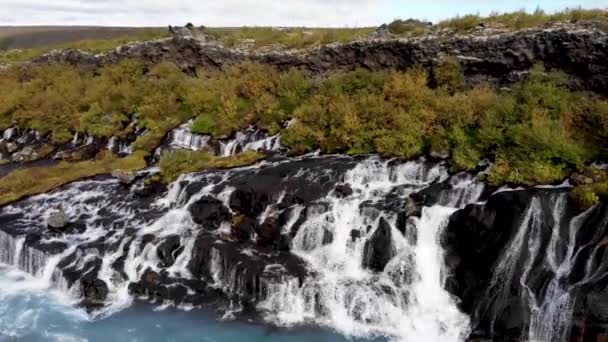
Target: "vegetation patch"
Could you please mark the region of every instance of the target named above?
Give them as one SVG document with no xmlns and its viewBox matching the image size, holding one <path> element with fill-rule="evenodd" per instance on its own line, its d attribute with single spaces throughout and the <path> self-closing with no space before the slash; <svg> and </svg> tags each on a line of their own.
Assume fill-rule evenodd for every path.
<svg viewBox="0 0 608 342">
<path fill-rule="evenodd" d="M 96 53 L 108 51 L 131 42 L 152 40 L 167 37 L 169 34 L 168 30 L 163 28 L 150 28 L 148 29 L 137 29 L 132 32 L 114 38 L 100 39 L 87 39 L 70 42 L 56 44 L 48 46 L 41 46 L 24 49 L 8 49 L 12 42 L 19 39 L 19 35 L 0 37 L 0 64 L 17 63 L 24 62 L 43 55 L 44 54 L 56 49 L 77 49 Z M 52 31 L 45 34 L 52 34 Z"/>
<path fill-rule="evenodd" d="M 495 28 L 515 30 L 540 26 L 552 22 L 561 22 L 585 20 L 608 21 L 608 11 L 600 9 L 592 9 L 572 8 L 562 11 L 550 14 L 545 12 L 538 7 L 534 12 L 530 13 L 523 10 L 509 13 L 492 13 L 491 15 L 484 17 L 477 15 L 468 15 L 460 16 L 442 21 L 438 25 L 442 27 L 452 29 L 461 32 L 467 32 L 477 27 L 482 24 Z"/>
<path fill-rule="evenodd" d="M 284 28 L 262 27 L 244 27 L 240 28 L 206 28 L 202 31 L 213 36 L 227 47 L 232 47 L 250 41 L 255 49 L 270 46 L 277 44 L 287 48 L 304 48 L 316 45 L 328 44 L 338 42 L 345 43 L 359 38 L 363 38 L 374 32 L 375 28 L 371 27 L 357 28 Z"/>
<path fill-rule="evenodd" d="M 133 131 L 132 120 L 147 130 L 134 144 L 134 150 L 149 153 L 155 150 L 170 130 L 193 118 L 193 131 L 220 139 L 229 137 L 236 131 L 253 124 L 273 134 L 281 132 L 283 142 L 295 155 L 319 149 L 326 153 L 343 153 L 354 154 L 377 153 L 383 156 L 407 159 L 435 152 L 450 155 L 452 170 L 474 169 L 481 160 L 488 159 L 495 162 L 487 180 L 496 185 L 506 184 L 536 185 L 561 182 L 571 174 L 596 160 L 608 160 L 608 100 L 593 94 L 573 91 L 568 87 L 566 74 L 537 65 L 530 70 L 526 80 L 505 91 L 482 85 L 466 87 L 463 69 L 457 59 L 447 58 L 430 71 L 417 67 L 408 70 L 373 72 L 361 69 L 332 75 L 314 83 L 309 76 L 295 69 L 282 73 L 270 66 L 250 63 L 227 67 L 217 72 L 198 71 L 198 77 L 188 77 L 175 65 L 167 62 L 145 69 L 139 62 L 126 60 L 118 64 L 102 68 L 95 74 L 67 65 L 38 66 L 26 69 L 14 68 L 0 72 L 0 129 L 14 125 L 46 134 L 57 144 L 68 142 L 76 132 L 103 137 L 124 137 Z M 166 181 L 174 180 L 179 173 L 214 167 L 216 160 L 209 155 L 180 152 L 164 158 Z M 175 169 L 168 160 L 177 159 Z M 288 129 L 285 122 L 294 119 Z"/>
<path fill-rule="evenodd" d="M 576 187 L 572 193 L 574 197 L 584 210 L 598 203 L 602 200 L 604 201 L 608 200 L 608 169 L 601 169 L 593 167 L 588 167 L 583 172 L 572 174 L 571 181 Z"/>
<path fill-rule="evenodd" d="M 162 178 L 165 183 L 169 183 L 177 179 L 180 175 L 210 169 L 226 169 L 251 165 L 259 161 L 264 158 L 263 154 L 253 151 L 246 151 L 234 156 L 224 157 L 218 157 L 206 151 L 198 151 L 176 150 L 164 153 L 161 157 L 160 164 Z"/>
<path fill-rule="evenodd" d="M 119 158 L 108 153 L 103 153 L 95 160 L 72 163 L 62 162 L 56 165 L 47 167 L 37 167 L 26 169 L 16 170 L 4 177 L 0 178 L 0 207 L 29 196 L 45 193 L 68 183 L 84 179 L 103 174 L 108 174 L 115 170 L 134 171 L 142 169 L 146 167 L 145 157 L 144 153 L 139 152 L 125 158 Z"/>
</svg>

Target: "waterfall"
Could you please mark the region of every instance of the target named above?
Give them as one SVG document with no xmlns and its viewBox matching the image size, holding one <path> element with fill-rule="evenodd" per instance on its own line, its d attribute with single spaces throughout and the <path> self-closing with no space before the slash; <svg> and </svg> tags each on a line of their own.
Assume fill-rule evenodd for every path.
<svg viewBox="0 0 608 342">
<path fill-rule="evenodd" d="M 174 148 L 180 148 L 194 150 L 200 150 L 204 148 L 208 144 L 210 140 L 210 136 L 192 133 L 192 120 L 191 120 L 184 124 L 183 124 L 171 132 L 171 139 L 169 145 Z"/>
<path fill-rule="evenodd" d="M 252 126 L 242 131 L 238 131 L 233 139 L 220 142 L 220 148 L 219 155 L 224 156 L 228 156 L 235 155 L 240 152 L 250 150 L 255 151 L 259 150 L 268 151 L 278 151 L 281 147 L 280 134 L 269 136 L 261 131 Z"/>
<path fill-rule="evenodd" d="M 334 195 L 329 197 L 330 208 L 310 211 L 293 241 L 293 251 L 308 261 L 316 275 L 305 280 L 300 288 L 293 280 L 274 285 L 269 298 L 259 305 L 268 312 L 268 320 L 286 325 L 303 324 L 309 321 L 329 326 L 347 335 L 370 337 L 380 335 L 401 341 L 439 340 L 444 341 L 459 341 L 468 333 L 468 318 L 457 310 L 455 303 L 443 288 L 441 250 L 438 244 L 439 235 L 446 220 L 456 208 L 439 206 L 424 208 L 422 215 L 413 228 L 418 232 L 418 241 L 409 241 L 395 226 L 395 219 L 392 212 L 362 210 L 362 205 L 369 202 L 376 203 L 398 188 L 401 197 L 447 177 L 446 170 L 441 166 L 428 167 L 423 163 L 414 162 L 393 166 L 389 163 L 372 158 L 362 162 L 345 175 L 345 182 L 353 187 L 354 195 L 345 199 Z M 376 233 L 368 227 L 376 227 L 382 216 L 390 221 L 391 248 L 394 256 L 380 273 L 363 268 L 365 246 Z M 473 192 L 454 196 L 456 202 L 461 198 L 468 198 L 473 202 L 479 191 L 473 187 Z M 359 231 L 361 238 L 353 241 L 351 230 Z M 328 231 L 332 237 L 329 243 L 326 236 Z"/>
<path fill-rule="evenodd" d="M 111 151 L 115 153 L 117 153 L 125 155 L 129 155 L 133 153 L 133 148 L 132 144 L 126 141 L 119 140 L 114 136 L 112 136 L 108 141 L 106 148 Z"/>
<path fill-rule="evenodd" d="M 324 326 L 356 338 L 376 338 L 399 342 L 422 341 L 464 341 L 472 330 L 470 317 L 459 311 L 456 300 L 444 288 L 448 274 L 439 240 L 450 217 L 461 208 L 480 201 L 486 188 L 478 177 L 467 172 L 449 176 L 447 164 L 422 160 L 403 162 L 375 157 L 308 156 L 267 162 L 231 170 L 211 170 L 182 176 L 164 193 L 149 198 L 136 196 L 145 179 L 129 190 L 112 178 L 77 182 L 4 208 L 0 215 L 0 262 L 15 266 L 38 277 L 41 283 L 48 283 L 81 297 L 102 293 L 93 315 L 108 316 L 129 306 L 135 298 L 143 298 L 161 305 L 175 305 L 190 309 L 213 301 L 223 317 L 236 317 L 242 309 L 257 309 L 263 319 L 274 325 L 289 327 L 310 324 Z M 563 189 L 532 189 L 533 193 L 551 193 L 544 197 L 534 196 L 526 203 L 494 266 L 488 299 L 498 302 L 516 291 L 529 307 L 531 317 L 526 335 L 529 340 L 565 341 L 570 331 L 577 289 L 600 276 L 596 266 L 587 265 L 582 280 L 569 281 L 575 264 L 581 264 L 581 255 L 602 256 L 602 245 L 580 245 L 580 234 L 592 211 L 573 217 L 567 207 L 567 195 Z M 45 222 L 50 213 L 62 207 L 74 225 L 65 233 L 49 232 Z M 278 142 L 270 137 L 249 141 L 237 135 L 239 148 L 266 148 Z M 289 238 L 284 245 L 260 243 L 266 228 L 275 224 L 277 236 Z M 423 197 L 424 191 L 433 191 L 432 199 L 419 203 L 416 213 L 406 212 L 408 200 Z M 546 288 L 538 289 L 532 282 L 539 264 L 547 271 Z M 251 225 L 243 238 L 234 233 L 242 221 Z M 198 221 L 194 207 L 197 203 L 210 221 Z"/>
<path fill-rule="evenodd" d="M 2 140 L 11 140 L 17 128 L 11 127 L 3 131 L 2 138 Z"/>
</svg>

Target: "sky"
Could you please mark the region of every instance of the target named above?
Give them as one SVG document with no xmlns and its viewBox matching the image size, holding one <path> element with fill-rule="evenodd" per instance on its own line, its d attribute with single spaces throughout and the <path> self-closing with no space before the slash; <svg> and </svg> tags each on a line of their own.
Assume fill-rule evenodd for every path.
<svg viewBox="0 0 608 342">
<path fill-rule="evenodd" d="M 538 7 L 550 12 L 569 7 L 598 8 L 608 9 L 608 0 L 459 0 L 260 0 L 0 0 L 0 25 L 90 25 L 113 26 L 152 26 L 183 25 L 188 22 L 198 25 L 215 26 L 293 26 L 334 27 L 374 26 L 400 18 L 414 18 L 434 21 L 465 14 L 488 14 L 493 11 L 503 12 L 523 9 L 531 11 Z"/>
</svg>

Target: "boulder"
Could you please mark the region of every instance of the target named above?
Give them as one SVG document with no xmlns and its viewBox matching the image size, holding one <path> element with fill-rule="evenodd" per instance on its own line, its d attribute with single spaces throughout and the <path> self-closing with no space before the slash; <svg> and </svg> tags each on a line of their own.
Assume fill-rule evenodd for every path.
<svg viewBox="0 0 608 342">
<path fill-rule="evenodd" d="M 167 186 L 159 180 L 155 179 L 148 179 L 144 181 L 143 187 L 138 189 L 134 190 L 134 195 L 141 198 L 148 198 L 157 196 L 167 191 Z"/>
<path fill-rule="evenodd" d="M 132 184 L 137 177 L 136 173 L 131 172 L 122 170 L 113 170 L 111 174 L 112 176 L 113 177 L 117 179 L 120 183 L 124 185 L 128 185 Z"/>
<path fill-rule="evenodd" d="M 291 240 L 289 234 L 280 234 L 274 243 L 274 249 L 278 251 L 286 252 L 290 252 Z"/>
<path fill-rule="evenodd" d="M 270 203 L 270 194 L 263 190 L 259 190 L 247 185 L 242 185 L 233 191 L 231 194 L 229 203 L 232 210 L 239 212 L 250 217 L 254 217 L 261 213 L 266 206 Z"/>
<path fill-rule="evenodd" d="M 6 151 L 10 154 L 16 152 L 19 148 L 19 147 L 16 143 L 12 142 L 7 142 L 4 144 Z"/>
<path fill-rule="evenodd" d="M 405 200 L 405 209 L 404 214 L 408 217 L 414 216 L 416 217 L 420 217 L 422 212 L 422 207 L 420 203 L 416 202 L 413 198 L 408 196 Z"/>
<path fill-rule="evenodd" d="M 176 235 L 172 235 L 167 237 L 158 245 L 157 250 L 157 255 L 160 261 L 160 267 L 170 267 L 174 264 L 177 257 L 182 252 L 184 248 L 181 246 L 180 237 Z"/>
<path fill-rule="evenodd" d="M 279 236 L 281 231 L 281 227 L 279 224 L 279 219 L 276 217 L 269 217 L 261 225 L 257 226 L 256 225 L 257 242 L 259 246 L 264 247 L 273 245 Z"/>
<path fill-rule="evenodd" d="M 231 231 L 231 238 L 242 243 L 249 241 L 252 237 L 254 232 L 258 229 L 257 226 L 257 222 L 255 219 L 247 217 L 241 215 L 236 217 L 233 223 Z"/>
<path fill-rule="evenodd" d="M 382 272 L 387 264 L 395 255 L 395 250 L 392 244 L 392 231 L 391 226 L 386 219 L 382 217 L 376 230 L 370 238 L 366 242 L 364 246 L 363 263 L 362 267 L 378 272 Z"/>
<path fill-rule="evenodd" d="M 26 162 L 31 161 L 35 159 L 35 151 L 33 147 L 34 146 L 25 146 L 24 148 L 17 152 L 13 153 L 12 157 L 12 161 L 15 162 Z"/>
<path fill-rule="evenodd" d="M 50 228 L 55 229 L 61 229 L 67 227 L 69 224 L 69 218 L 65 211 L 61 210 L 57 210 L 57 211 L 52 212 L 47 219 L 47 224 Z"/>
<path fill-rule="evenodd" d="M 336 196 L 342 198 L 350 196 L 353 194 L 353 190 L 351 186 L 347 184 L 337 184 L 335 188 L 335 192 Z"/>
<path fill-rule="evenodd" d="M 222 202 L 210 196 L 205 196 L 192 204 L 188 209 L 194 222 L 201 225 L 206 229 L 211 230 L 216 230 L 223 222 L 230 221 L 232 216 L 228 208 L 226 208 Z"/>
<path fill-rule="evenodd" d="M 430 155 L 431 158 L 435 159 L 444 160 L 449 158 L 450 156 L 450 155 L 449 151 L 445 150 L 441 150 L 435 151 L 437 150 L 431 150 Z"/>
</svg>

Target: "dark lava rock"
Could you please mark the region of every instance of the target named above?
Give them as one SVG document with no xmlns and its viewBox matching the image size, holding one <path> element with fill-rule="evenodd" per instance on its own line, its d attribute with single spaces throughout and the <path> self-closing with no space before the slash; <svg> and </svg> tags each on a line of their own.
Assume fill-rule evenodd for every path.
<svg viewBox="0 0 608 342">
<path fill-rule="evenodd" d="M 233 224 L 231 232 L 231 237 L 236 240 L 240 242 L 245 242 L 249 241 L 252 237 L 258 226 L 256 220 L 248 217 L 241 216 L 236 218 Z"/>
<path fill-rule="evenodd" d="M 420 217 L 422 212 L 422 206 L 411 197 L 407 197 L 405 200 L 405 213 L 404 211 L 405 216 L 409 217 L 411 216 Z"/>
<path fill-rule="evenodd" d="M 80 285 L 81 294 L 87 299 L 93 302 L 99 302 L 103 303 L 106 299 L 109 292 L 107 284 L 102 280 L 96 278 L 94 279 L 81 279 Z"/>
<path fill-rule="evenodd" d="M 271 194 L 263 189 L 257 190 L 250 186 L 241 186 L 233 191 L 230 197 L 230 208 L 250 217 L 254 217 L 261 213 L 265 207 L 271 202 Z"/>
<path fill-rule="evenodd" d="M 213 230 L 218 229 L 222 222 L 230 221 L 231 217 L 229 209 L 224 206 L 222 202 L 214 198 L 207 196 L 205 196 L 192 204 L 189 208 L 190 213 L 194 222 L 201 225 L 208 230 Z"/>
<path fill-rule="evenodd" d="M 275 217 L 268 217 L 262 225 L 256 226 L 257 240 L 258 245 L 264 247 L 273 245 L 280 234 L 281 228 L 279 224 L 279 219 Z"/>
<path fill-rule="evenodd" d="M 169 267 L 173 265 L 177 257 L 183 251 L 183 247 L 180 244 L 180 237 L 176 235 L 172 235 L 167 237 L 158 245 L 157 250 L 157 255 L 160 260 L 160 267 Z"/>
<path fill-rule="evenodd" d="M 463 311 L 471 316 L 476 337 L 499 341 L 518 340 L 525 338 L 530 324 L 530 294 L 542 301 L 546 296 L 549 284 L 557 276 L 545 260 L 545 254 L 557 253 L 563 257 L 567 249 L 572 219 L 580 213 L 576 205 L 562 189 L 530 189 L 519 191 L 507 191 L 493 194 L 485 204 L 472 204 L 452 215 L 446 228 L 442 241 L 446 251 L 446 263 L 450 271 L 446 289 L 461 299 L 460 306 Z M 568 276 L 559 279 L 559 284 L 572 289 L 572 295 L 576 297 L 572 323 L 573 340 L 596 340 L 608 332 L 608 307 L 595 299 L 605 295 L 608 284 L 607 276 L 594 278 L 591 274 L 608 271 L 608 265 L 604 265 L 608 252 L 605 241 L 608 241 L 608 205 L 601 204 L 576 220 L 583 220 L 577 231 L 574 249 L 576 253 Z M 501 278 L 499 286 L 491 284 L 499 262 L 505 258 L 504 253 L 509 253 L 509 276 Z M 559 197 L 565 201 L 563 208 L 559 206 L 560 221 L 555 221 L 554 210 Z M 559 235 L 554 251 L 549 245 L 554 233 Z"/>
<path fill-rule="evenodd" d="M 469 84 L 480 78 L 496 84 L 507 85 L 520 81 L 528 69 L 536 63 L 542 62 L 550 69 L 564 70 L 571 78 L 572 86 L 605 93 L 608 88 L 608 37 L 598 23 L 580 21 L 575 23 L 558 23 L 519 31 L 477 35 L 454 35 L 447 37 L 439 35 L 424 36 L 413 39 L 375 39 L 323 46 L 296 52 L 292 51 L 251 52 L 223 47 L 216 42 L 177 35 L 169 39 L 150 41 L 125 45 L 109 52 L 100 54 L 72 49 L 53 51 L 35 59 L 32 63 L 66 63 L 93 69 L 129 58 L 141 58 L 147 67 L 165 60 L 173 62 L 187 72 L 192 73 L 199 67 L 216 70 L 225 66 L 249 61 L 272 65 L 282 70 L 298 67 L 315 75 L 324 75 L 330 72 L 363 68 L 372 70 L 389 69 L 403 70 L 419 64 L 430 69 L 445 55 L 456 55 L 461 61 Z"/>
<path fill-rule="evenodd" d="M 145 183 L 142 188 L 134 191 L 134 196 L 142 198 L 148 198 L 157 196 L 166 192 L 168 187 L 161 182 L 157 180 L 152 180 Z"/>
<path fill-rule="evenodd" d="M 353 242 L 361 237 L 361 231 L 359 230 L 354 229 L 352 231 L 351 229 L 350 235 Z"/>
<path fill-rule="evenodd" d="M 289 235 L 287 234 L 283 234 L 279 235 L 274 244 L 274 248 L 278 251 L 289 252 L 291 243 L 291 239 Z"/>
<path fill-rule="evenodd" d="M 338 197 L 342 198 L 350 196 L 353 194 L 353 190 L 351 186 L 347 184 L 340 184 L 335 187 L 335 193 Z"/>
<path fill-rule="evenodd" d="M 387 263 L 396 255 L 392 245 L 391 226 L 384 218 L 381 218 L 378 227 L 369 240 L 366 241 L 364 248 L 363 267 L 379 272 L 383 271 Z"/>
</svg>

